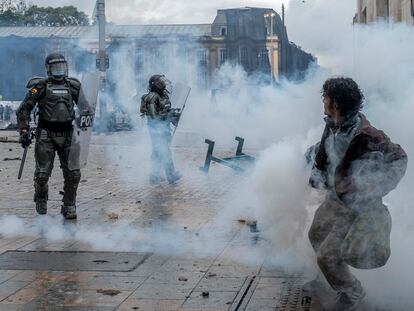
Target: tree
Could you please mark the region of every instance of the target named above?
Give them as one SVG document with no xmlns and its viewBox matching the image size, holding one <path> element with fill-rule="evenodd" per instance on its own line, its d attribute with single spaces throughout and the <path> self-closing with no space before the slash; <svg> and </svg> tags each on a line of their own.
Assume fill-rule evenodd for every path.
<svg viewBox="0 0 414 311">
<path fill-rule="evenodd" d="M 76 7 L 72 6 L 58 7 L 59 8 L 46 7 L 30 6 L 24 15 L 25 25 L 28 26 L 57 26 L 55 27 L 64 26 L 84 26 L 89 25 L 89 19 L 87 15 L 83 12 L 78 11 Z"/>
<path fill-rule="evenodd" d="M 27 5 L 26 0 L 1 0 L 0 5 L 0 26 L 57 26 L 55 27 L 64 26 L 84 26 L 89 25 L 89 19 L 87 15 L 73 6 L 57 7 L 58 8 L 46 7 L 41 7 L 34 5 Z"/>
</svg>

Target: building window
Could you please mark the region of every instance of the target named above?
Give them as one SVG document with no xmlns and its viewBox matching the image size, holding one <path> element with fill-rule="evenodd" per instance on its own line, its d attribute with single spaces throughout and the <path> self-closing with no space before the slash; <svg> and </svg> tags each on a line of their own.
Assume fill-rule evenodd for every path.
<svg viewBox="0 0 414 311">
<path fill-rule="evenodd" d="M 135 51 L 135 66 L 137 70 L 141 69 L 143 68 L 144 60 L 143 50 L 141 48 L 137 48 Z"/>
<path fill-rule="evenodd" d="M 389 20 L 389 0 L 377 0 L 376 4 L 377 12 L 377 18 L 387 21 Z"/>
<path fill-rule="evenodd" d="M 411 14 L 413 18 L 414 16 L 414 0 L 411 0 Z"/>
<path fill-rule="evenodd" d="M 162 52 L 161 49 L 157 48 L 153 50 L 152 55 L 152 66 L 157 66 L 161 68 L 164 68 L 166 65 L 166 57 L 165 53 Z"/>
<path fill-rule="evenodd" d="M 226 36 L 227 34 L 227 28 L 226 27 L 222 27 L 221 30 L 221 36 Z"/>
<path fill-rule="evenodd" d="M 199 81 L 197 81 L 199 86 L 204 88 L 207 87 L 207 72 L 202 70 L 199 70 L 197 76 L 197 80 Z"/>
<path fill-rule="evenodd" d="M 227 60 L 227 49 L 220 49 L 220 65 L 223 65 Z"/>
<path fill-rule="evenodd" d="M 362 12 L 361 17 L 361 21 L 359 22 L 366 24 L 367 22 L 367 8 L 365 7 Z"/>
<path fill-rule="evenodd" d="M 244 48 L 241 48 L 240 55 L 241 64 L 243 65 L 247 65 L 248 61 L 248 49 L 246 47 L 242 47 Z"/>
<path fill-rule="evenodd" d="M 198 57 L 199 65 L 203 65 L 203 66 L 207 65 L 207 50 L 205 49 L 199 49 L 197 55 L 198 53 Z"/>
</svg>

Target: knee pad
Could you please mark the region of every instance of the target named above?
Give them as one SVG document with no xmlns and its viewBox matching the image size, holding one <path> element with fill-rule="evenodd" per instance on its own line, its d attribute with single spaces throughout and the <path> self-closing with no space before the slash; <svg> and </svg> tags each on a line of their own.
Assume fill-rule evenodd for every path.
<svg viewBox="0 0 414 311">
<path fill-rule="evenodd" d="M 35 184 L 42 187 L 47 185 L 49 178 L 50 177 L 46 174 L 39 174 L 35 176 L 34 179 Z"/>
<path fill-rule="evenodd" d="M 46 199 L 47 201 L 48 195 L 48 182 L 49 178 L 48 175 L 43 175 L 39 174 L 38 176 L 35 176 L 34 181 L 34 186 L 35 190 L 34 201 L 37 201 L 37 199 Z"/>
</svg>

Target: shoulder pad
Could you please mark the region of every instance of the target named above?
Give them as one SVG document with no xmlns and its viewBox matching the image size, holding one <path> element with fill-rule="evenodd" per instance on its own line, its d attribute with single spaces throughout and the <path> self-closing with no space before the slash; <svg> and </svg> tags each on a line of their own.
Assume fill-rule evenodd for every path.
<svg viewBox="0 0 414 311">
<path fill-rule="evenodd" d="M 42 77 L 35 77 L 33 78 L 28 82 L 26 87 L 30 89 L 36 86 L 39 86 L 39 84 L 45 84 L 45 83 L 47 79 Z"/>
<path fill-rule="evenodd" d="M 67 79 L 67 80 L 71 86 L 77 90 L 80 90 L 81 86 L 81 82 L 78 79 L 70 77 L 68 78 Z"/>
<path fill-rule="evenodd" d="M 145 101 L 151 101 L 155 99 L 158 95 L 156 92 L 151 92 L 147 94 L 143 97 Z"/>
</svg>

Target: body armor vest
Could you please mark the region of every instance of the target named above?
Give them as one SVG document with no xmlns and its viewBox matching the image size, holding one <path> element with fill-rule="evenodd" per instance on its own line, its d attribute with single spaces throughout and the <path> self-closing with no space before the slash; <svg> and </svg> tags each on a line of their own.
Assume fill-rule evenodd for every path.
<svg viewBox="0 0 414 311">
<path fill-rule="evenodd" d="M 50 122 L 57 122 L 66 123 L 74 121 L 74 106 L 72 94 L 71 89 L 67 84 L 53 84 L 48 82 L 46 86 L 45 95 L 39 102 L 39 120 Z"/>
</svg>

